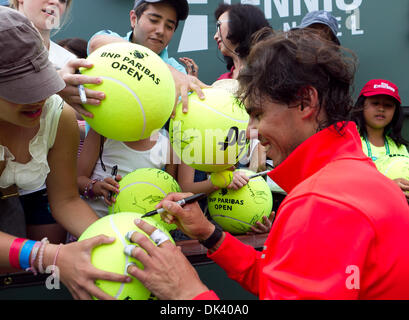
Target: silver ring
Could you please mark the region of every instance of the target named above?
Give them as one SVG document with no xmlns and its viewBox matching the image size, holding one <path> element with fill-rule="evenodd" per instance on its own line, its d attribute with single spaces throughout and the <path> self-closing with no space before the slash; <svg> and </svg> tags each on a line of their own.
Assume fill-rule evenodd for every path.
<svg viewBox="0 0 409 320">
<path fill-rule="evenodd" d="M 157 246 L 158 246 L 164 242 L 170 239 L 169 238 L 164 232 L 163 233 L 160 229 L 156 229 L 150 236 L 150 237 L 154 242 Z"/>
<path fill-rule="evenodd" d="M 132 250 L 138 246 L 134 245 L 127 245 L 126 247 L 125 245 L 124 252 L 127 256 L 132 256 Z"/>
<path fill-rule="evenodd" d="M 138 231 L 134 230 L 130 230 L 132 231 L 128 231 L 125 236 L 125 239 L 129 241 L 130 243 L 131 241 L 132 243 L 131 238 L 133 234 L 134 233 Z"/>
</svg>

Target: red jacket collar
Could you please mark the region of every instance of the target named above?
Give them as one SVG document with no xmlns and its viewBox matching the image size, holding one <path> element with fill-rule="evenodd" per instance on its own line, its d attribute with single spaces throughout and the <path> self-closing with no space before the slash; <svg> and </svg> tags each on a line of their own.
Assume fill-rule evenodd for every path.
<svg viewBox="0 0 409 320">
<path fill-rule="evenodd" d="M 330 162 L 336 160 L 350 158 L 362 159 L 367 157 L 363 152 L 359 133 L 354 122 L 348 122 L 344 128 L 338 133 L 334 126 L 340 126 L 341 122 L 320 131 L 309 138 L 300 145 L 279 165 L 273 170 L 268 173 L 269 177 L 288 193 L 298 184 L 318 171 Z"/>
</svg>

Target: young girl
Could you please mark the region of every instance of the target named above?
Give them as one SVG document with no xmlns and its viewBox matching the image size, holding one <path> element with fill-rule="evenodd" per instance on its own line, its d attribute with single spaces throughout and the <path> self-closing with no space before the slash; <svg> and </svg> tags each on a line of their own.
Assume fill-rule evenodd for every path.
<svg viewBox="0 0 409 320">
<path fill-rule="evenodd" d="M 49 53 L 49 59 L 57 70 L 62 69 L 68 61 L 76 59 L 76 56 L 67 50 L 50 40 L 51 32 L 61 27 L 63 18 L 66 17 L 73 0 L 60 1 L 38 0 L 10 0 L 11 7 L 15 9 L 28 18 L 34 25 L 42 36 L 43 42 Z M 34 190 L 20 190 L 20 201 L 23 207 L 26 217 L 27 229 L 27 235 L 31 238 L 40 240 L 45 235 L 54 243 L 65 242 L 66 236 L 66 232 L 53 218 L 50 211 L 46 188 L 47 186 L 43 185 Z"/>
<path fill-rule="evenodd" d="M 127 174 L 139 168 L 151 168 L 164 169 L 176 179 L 176 166 L 170 163 L 173 158 L 173 152 L 165 131 L 161 130 L 154 133 L 151 137 L 137 141 L 127 142 L 123 142 L 105 138 L 100 135 L 91 128 L 85 139 L 83 148 L 80 155 L 78 165 L 78 188 L 88 203 L 96 212 L 101 217 L 108 214 L 108 208 L 112 203 L 110 196 L 111 192 L 118 193 L 119 184 L 111 176 L 112 168 L 117 165 L 119 177 L 115 177 L 118 181 Z"/>
<path fill-rule="evenodd" d="M 375 162 L 381 158 L 388 155 L 400 155 L 409 156 L 407 148 L 408 143 L 402 136 L 401 132 L 403 124 L 403 110 L 401 106 L 401 101 L 398 88 L 395 84 L 389 81 L 381 79 L 374 79 L 367 82 L 361 91 L 358 99 L 354 107 L 353 118 L 357 124 L 361 136 L 363 152 Z M 409 181 L 402 178 L 394 179 L 404 192 L 409 190 Z"/>
<path fill-rule="evenodd" d="M 12 7 L 16 9 L 30 20 L 31 20 L 42 36 L 44 44 L 49 51 L 49 58 L 50 60 L 58 70 L 63 68 L 70 60 L 76 59 L 75 55 L 50 39 L 52 30 L 55 30 L 62 27 L 63 21 L 68 15 L 72 2 L 72 0 L 61 0 L 57 1 L 41 0 L 12 0 L 10 2 Z"/>
<path fill-rule="evenodd" d="M 10 230 L 17 229 L 22 223 L 25 228 L 24 220 L 17 221 L 22 215 L 18 194 L 20 190 L 34 190 L 46 183 L 49 202 L 53 216 L 64 228 L 77 237 L 98 218 L 92 210 L 79 196 L 76 183 L 76 155 L 79 138 L 78 128 L 73 110 L 65 105 L 63 101 L 56 93 L 63 89 L 65 85 L 48 58 L 48 52 L 45 48 L 41 36 L 28 19 L 15 10 L 0 6 L 0 189 L 0 269 L 11 268 L 44 272 L 49 265 L 58 266 L 60 278 L 75 298 L 84 299 L 93 295 L 102 299 L 110 297 L 95 286 L 95 279 L 102 279 L 124 282 L 130 279 L 126 276 L 109 273 L 96 269 L 91 263 L 90 254 L 93 247 L 114 241 L 104 236 L 96 237 L 89 241 L 63 245 L 48 244 L 46 237 L 41 242 L 25 239 L 24 228 L 17 238 Z"/>
</svg>

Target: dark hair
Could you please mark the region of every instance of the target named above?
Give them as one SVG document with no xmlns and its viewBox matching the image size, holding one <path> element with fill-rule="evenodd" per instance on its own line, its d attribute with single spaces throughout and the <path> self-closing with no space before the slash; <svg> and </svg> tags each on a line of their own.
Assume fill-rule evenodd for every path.
<svg viewBox="0 0 409 320">
<path fill-rule="evenodd" d="M 285 32 L 275 32 L 263 29 L 254 36 L 255 43 L 247 59 L 247 63 L 241 70 L 238 77 L 239 85 L 238 96 L 241 102 L 247 105 L 259 105 L 262 98 L 267 98 L 273 101 L 290 105 L 301 101 L 306 88 L 311 87 L 317 89 L 319 100 L 317 119 L 323 107 L 326 118 L 318 121 L 318 131 L 340 121 L 344 124 L 336 129 L 341 129 L 350 118 L 353 101 L 350 93 L 356 68 L 356 58 L 353 53 L 329 41 L 322 39 L 316 31 L 305 29 L 298 29 Z"/>
<path fill-rule="evenodd" d="M 238 46 L 235 50 L 239 57 L 246 58 L 250 52 L 251 44 L 251 37 L 253 33 L 265 27 L 271 27 L 265 17 L 264 13 L 256 6 L 247 4 L 238 4 L 230 5 L 221 3 L 216 10 L 214 14 L 217 21 L 224 12 L 228 11 L 229 17 L 228 28 L 229 26 L 229 32 L 226 38 L 234 44 L 238 44 Z M 233 61 L 231 57 L 224 57 L 227 64 L 227 69 L 230 70 L 233 65 Z"/>
<path fill-rule="evenodd" d="M 147 7 L 152 3 L 144 2 L 140 4 L 140 5 L 135 8 L 134 7 L 135 14 L 138 20 L 147 9 Z M 166 3 L 170 5 L 170 6 L 174 8 L 176 13 L 178 12 L 177 7 L 176 9 L 175 4 L 174 2 L 165 0 L 166 1 L 161 1 L 162 3 Z M 179 17 L 177 16 L 176 24 L 175 26 L 175 30 L 177 29 L 179 21 Z"/>
<path fill-rule="evenodd" d="M 68 38 L 58 41 L 59 45 L 66 48 L 69 51 L 76 55 L 79 58 L 86 58 L 87 56 L 87 41 L 83 39 L 79 38 Z"/>
<path fill-rule="evenodd" d="M 393 98 L 395 105 L 395 111 L 392 120 L 384 129 L 383 133 L 384 137 L 389 136 L 397 145 L 399 148 L 402 144 L 408 147 L 408 142 L 403 138 L 401 133 L 403 125 L 404 119 L 403 109 L 400 102 Z M 361 95 L 357 100 L 354 106 L 352 114 L 352 120 L 357 124 L 359 132 L 362 137 L 367 135 L 366 122 L 364 116 L 364 106 L 366 98 L 365 96 Z"/>
</svg>

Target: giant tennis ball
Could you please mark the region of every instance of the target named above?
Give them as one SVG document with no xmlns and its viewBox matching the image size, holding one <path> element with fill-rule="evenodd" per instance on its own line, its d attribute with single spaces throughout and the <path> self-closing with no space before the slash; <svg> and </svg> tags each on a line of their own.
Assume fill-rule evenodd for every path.
<svg viewBox="0 0 409 320">
<path fill-rule="evenodd" d="M 88 56 L 87 60 L 95 64 L 91 69 L 81 68 L 81 73 L 86 75 L 99 77 L 103 79 L 103 83 L 98 85 L 90 84 L 83 85 L 90 89 L 104 92 L 106 96 L 99 106 L 84 104 L 85 109 L 94 114 L 94 118 L 83 117 L 97 133 L 109 138 L 121 141 L 135 141 L 149 137 L 154 130 L 162 127 L 170 117 L 174 106 L 175 98 L 175 87 L 173 78 L 167 65 L 156 53 L 143 46 L 127 42 L 107 44 L 99 48 Z"/>
<path fill-rule="evenodd" d="M 183 113 L 181 103 L 177 106 L 175 116 L 170 122 L 169 131 L 171 143 L 175 152 L 183 162 L 195 169 L 207 172 L 217 172 L 228 168 L 235 164 L 246 154 L 248 143 L 246 136 L 246 130 L 249 118 L 248 114 L 242 105 L 238 103 L 233 94 L 226 90 L 217 88 L 204 88 L 203 92 L 205 96 L 205 100 L 200 100 L 196 93 L 192 93 L 189 97 L 189 109 L 187 113 Z"/>
<path fill-rule="evenodd" d="M 210 176 L 210 181 L 211 179 L 212 184 L 220 188 L 224 188 L 228 186 L 233 180 L 233 172 L 229 170 L 223 170 L 225 171 L 217 172 L 212 172 Z"/>
<path fill-rule="evenodd" d="M 402 155 L 394 154 L 392 155 L 388 155 L 380 158 L 375 161 L 375 163 L 379 171 L 391 179 L 403 178 L 409 181 L 409 157 Z"/>
<path fill-rule="evenodd" d="M 109 213 L 128 212 L 136 212 L 144 214 L 150 211 L 155 210 L 155 206 L 170 192 L 181 192 L 180 186 L 172 176 L 166 172 L 162 170 L 154 168 L 140 168 L 124 176 L 119 182 L 119 193 L 113 196 L 116 200 L 109 209 Z M 168 224 L 162 221 L 159 214 L 151 217 L 159 223 L 163 224 L 166 229 L 170 231 L 177 228 L 175 224 Z"/>
<path fill-rule="evenodd" d="M 143 268 L 142 264 L 137 260 L 124 254 L 124 248 L 131 243 L 124 238 L 128 231 L 135 230 L 146 235 L 143 231 L 136 227 L 134 220 L 141 217 L 141 213 L 123 212 L 113 215 L 109 215 L 101 218 L 88 227 L 78 240 L 80 241 L 103 234 L 109 237 L 116 237 L 115 241 L 111 244 L 101 245 L 94 248 L 91 253 L 91 263 L 97 268 L 106 271 L 121 274 L 128 275 L 126 265 L 131 262 L 135 263 L 139 268 Z M 150 292 L 142 284 L 139 280 L 131 276 L 134 279 L 129 283 L 122 283 L 103 280 L 96 280 L 96 285 L 102 290 L 112 296 L 120 300 L 146 300 L 152 297 Z M 155 220 L 148 217 L 143 220 L 163 231 L 173 243 L 173 239 L 167 231 L 163 229 L 161 224 L 157 224 Z"/>
<path fill-rule="evenodd" d="M 210 215 L 214 221 L 218 223 L 224 230 L 234 234 L 241 234 L 250 231 L 252 226 L 258 222 L 263 222 L 263 216 L 270 216 L 272 209 L 272 204 L 273 200 L 271 191 L 266 181 L 261 177 L 257 177 L 249 180 L 248 184 L 238 190 L 228 189 L 221 189 L 214 192 L 208 196 L 208 208 Z M 239 171 L 245 172 L 248 177 L 255 172 L 244 169 L 239 169 Z"/>
</svg>

